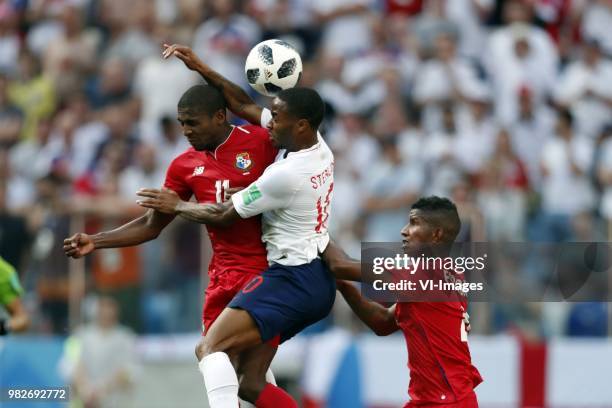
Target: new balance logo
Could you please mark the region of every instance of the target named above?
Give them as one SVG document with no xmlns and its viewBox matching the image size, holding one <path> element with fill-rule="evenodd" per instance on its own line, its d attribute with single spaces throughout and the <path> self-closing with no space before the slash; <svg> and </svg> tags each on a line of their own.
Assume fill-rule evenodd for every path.
<svg viewBox="0 0 612 408">
<path fill-rule="evenodd" d="M 204 171 L 205 167 L 203 166 L 199 166 L 195 168 L 193 172 L 193 176 L 202 175 Z"/>
</svg>

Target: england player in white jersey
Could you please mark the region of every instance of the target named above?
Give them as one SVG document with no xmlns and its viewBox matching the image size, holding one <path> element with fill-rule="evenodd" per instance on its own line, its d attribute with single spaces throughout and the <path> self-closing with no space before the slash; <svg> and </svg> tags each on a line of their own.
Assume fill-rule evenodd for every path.
<svg viewBox="0 0 612 408">
<path fill-rule="evenodd" d="M 270 267 L 244 287 L 217 319 L 196 349 L 211 408 L 236 408 L 238 404 L 238 378 L 228 355 L 246 355 L 256 349 L 260 359 L 254 360 L 261 374 L 260 380 L 246 384 L 240 383 L 240 397 L 263 408 L 297 407 L 296 402 L 280 388 L 265 382 L 264 376 L 278 344 L 290 338 L 306 327 L 327 316 L 335 301 L 335 280 L 318 256 L 318 252 L 323 251 L 329 242 L 327 227 L 333 188 L 333 155 L 317 131 L 324 114 L 324 104 L 316 91 L 304 88 L 295 88 L 281 91 L 274 100 L 270 111 L 257 107 L 244 92 L 205 66 L 197 70 L 212 84 L 221 89 L 231 111 L 254 123 L 266 124 L 275 145 L 281 149 L 276 162 L 269 166 L 261 177 L 244 190 L 233 195 L 231 200 L 218 204 L 201 204 L 180 201 L 173 191 L 146 189 L 138 194 L 145 198 L 139 203 L 145 207 L 180 215 L 190 220 L 205 224 L 226 225 L 238 219 L 263 214 L 263 239 L 267 246 Z M 262 351 L 260 344 L 271 346 Z M 262 363 L 262 353 L 267 360 Z"/>
<path fill-rule="evenodd" d="M 327 232 L 330 204 L 333 192 L 333 169 L 334 163 L 333 154 L 321 136 L 317 133 L 317 144 L 299 151 L 288 152 L 284 149 L 280 151 L 274 163 L 267 168 L 259 179 L 242 192 L 232 196 L 234 207 L 242 219 L 262 214 L 262 238 L 266 245 L 269 264 L 277 263 L 289 266 L 307 264 L 318 257 L 318 253 L 323 252 L 330 240 Z M 261 127 L 267 127 L 272 119 L 272 112 L 265 108 L 262 113 Z"/>
</svg>

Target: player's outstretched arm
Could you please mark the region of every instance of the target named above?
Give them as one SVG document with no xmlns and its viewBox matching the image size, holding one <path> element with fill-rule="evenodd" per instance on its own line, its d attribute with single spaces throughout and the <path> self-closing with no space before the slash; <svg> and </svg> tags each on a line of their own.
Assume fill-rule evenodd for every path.
<svg viewBox="0 0 612 408">
<path fill-rule="evenodd" d="M 387 308 L 375 302 L 366 299 L 362 297 L 358 289 L 351 283 L 346 281 L 337 280 L 337 288 L 349 305 L 353 311 L 373 332 L 379 336 L 385 336 L 391 334 L 399 329 L 395 319 L 395 305 L 389 308 Z"/>
<path fill-rule="evenodd" d="M 177 193 L 167 188 L 160 189 L 142 189 L 137 192 L 138 196 L 143 197 L 136 202 L 143 207 L 155 210 L 162 213 L 172 215 L 178 215 L 184 218 L 198 223 L 216 226 L 227 226 L 241 218 L 235 209 L 231 199 L 220 204 L 201 204 L 192 202 L 188 202 L 181 200 Z"/>
<path fill-rule="evenodd" d="M 336 279 L 353 281 L 358 282 L 362 281 L 361 270 L 361 263 L 351 258 L 334 242 L 330 240 L 329 244 L 325 250 L 321 255 L 322 260 L 324 261 Z"/>
<path fill-rule="evenodd" d="M 228 105 L 228 109 L 241 118 L 246 120 L 255 125 L 260 125 L 262 108 L 256 104 L 244 90 L 234 83 L 230 81 L 214 70 L 200 59 L 190 47 L 184 45 L 174 44 L 164 44 L 164 50 L 162 54 L 164 59 L 174 56 L 183 61 L 188 68 L 199 73 L 207 82 L 207 83 L 221 91 Z"/>
<path fill-rule="evenodd" d="M 103 232 L 93 235 L 78 233 L 64 240 L 63 249 L 67 257 L 79 258 L 88 254 L 97 249 L 123 247 L 137 245 L 155 239 L 161 232 L 175 217 L 175 215 L 165 214 L 154 210 L 150 210 L 142 216 L 131 221 L 113 230 Z"/>
</svg>

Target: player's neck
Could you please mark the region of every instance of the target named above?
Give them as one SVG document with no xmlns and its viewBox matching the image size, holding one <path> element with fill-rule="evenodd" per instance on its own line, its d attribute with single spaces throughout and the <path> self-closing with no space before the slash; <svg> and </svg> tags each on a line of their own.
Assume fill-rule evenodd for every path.
<svg viewBox="0 0 612 408">
<path fill-rule="evenodd" d="M 229 137 L 234 128 L 234 127 L 229 124 L 226 124 L 223 128 L 223 130 L 219 132 L 219 135 L 216 140 L 214 145 L 212 148 L 212 152 L 213 152 L 222 144 L 226 142 Z"/>
<path fill-rule="evenodd" d="M 288 152 L 293 152 L 302 150 L 310 148 L 318 143 L 318 138 L 316 133 L 310 133 L 301 137 L 303 138 L 298 139 L 292 149 L 287 149 Z"/>
</svg>

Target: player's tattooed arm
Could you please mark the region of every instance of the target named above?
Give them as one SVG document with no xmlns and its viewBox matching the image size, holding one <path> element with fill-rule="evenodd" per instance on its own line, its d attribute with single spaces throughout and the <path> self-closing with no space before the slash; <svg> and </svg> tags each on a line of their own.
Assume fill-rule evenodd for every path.
<svg viewBox="0 0 612 408">
<path fill-rule="evenodd" d="M 177 207 L 177 214 L 186 219 L 203 224 L 221 227 L 228 226 L 232 224 L 241 217 L 239 215 L 236 211 L 231 200 L 218 204 L 203 204 L 181 201 Z"/>
<path fill-rule="evenodd" d="M 375 302 L 368 300 L 361 296 L 360 292 L 351 282 L 337 280 L 337 288 L 340 292 L 353 311 L 359 318 L 364 323 L 378 336 L 385 336 L 391 334 L 399 329 L 395 319 L 395 305 L 387 308 Z"/>
<path fill-rule="evenodd" d="M 190 69 L 200 74 L 207 82 L 207 83 L 221 91 L 228 105 L 229 110 L 238 116 L 254 124 L 259 126 L 261 118 L 262 108 L 256 104 L 250 96 L 238 85 L 230 81 L 214 70 L 200 59 L 190 47 L 184 45 L 174 44 L 164 44 L 163 58 L 166 59 L 173 55 L 181 60 Z"/>
<path fill-rule="evenodd" d="M 226 201 L 220 204 L 203 204 L 183 201 L 174 190 L 163 188 L 161 189 L 141 189 L 136 194 L 142 198 L 137 201 L 137 204 L 143 207 L 152 209 L 165 214 L 178 215 L 188 220 L 204 224 L 216 226 L 226 226 L 231 224 L 240 217 L 234 208 L 232 200 Z"/>
<path fill-rule="evenodd" d="M 322 260 L 324 261 L 336 279 L 347 280 L 359 282 L 362 280 L 361 271 L 361 263 L 351 258 L 334 242 L 330 240 L 328 245 L 321 255 Z"/>
</svg>

